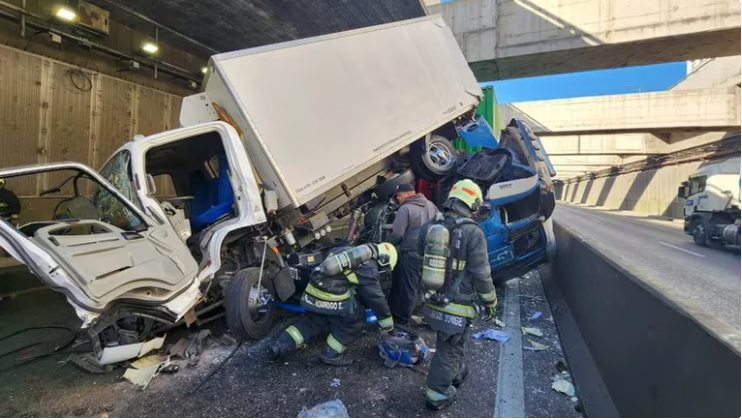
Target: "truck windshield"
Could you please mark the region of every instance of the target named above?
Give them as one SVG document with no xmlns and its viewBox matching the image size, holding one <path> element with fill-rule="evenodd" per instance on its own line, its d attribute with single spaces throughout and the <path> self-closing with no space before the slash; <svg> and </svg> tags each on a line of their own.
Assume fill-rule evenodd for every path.
<svg viewBox="0 0 742 420">
<path fill-rule="evenodd" d="M 130 161 L 130 154 L 128 150 L 122 150 L 108 160 L 100 171 L 100 175 L 107 179 L 118 191 L 141 210 L 143 210 L 142 206 L 136 193 L 133 185 Z"/>
<path fill-rule="evenodd" d="M 706 176 L 701 176 L 699 177 L 691 178 L 690 183 L 690 195 L 694 195 L 704 191 L 706 184 Z"/>
</svg>

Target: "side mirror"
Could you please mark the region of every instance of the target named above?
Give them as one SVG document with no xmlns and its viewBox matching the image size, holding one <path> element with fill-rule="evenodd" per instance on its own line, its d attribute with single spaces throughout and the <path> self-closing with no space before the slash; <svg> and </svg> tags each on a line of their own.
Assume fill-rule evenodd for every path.
<svg viewBox="0 0 742 420">
<path fill-rule="evenodd" d="M 148 174 L 146 176 L 146 182 L 149 196 L 153 196 L 155 195 L 157 190 L 155 181 L 152 175 Z"/>
<path fill-rule="evenodd" d="M 680 185 L 682 186 L 678 187 L 678 194 L 677 196 L 684 199 L 688 197 L 688 189 L 687 185 Z"/>
</svg>

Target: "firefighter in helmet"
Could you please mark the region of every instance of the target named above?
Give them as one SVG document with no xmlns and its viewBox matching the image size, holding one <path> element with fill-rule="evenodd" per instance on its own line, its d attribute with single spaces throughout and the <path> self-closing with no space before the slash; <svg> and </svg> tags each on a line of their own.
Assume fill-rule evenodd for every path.
<svg viewBox="0 0 742 420">
<path fill-rule="evenodd" d="M 481 189 L 475 182 L 467 179 L 458 182 L 453 186 L 447 199 L 443 205 L 443 212 L 421 228 L 418 240 L 418 253 L 424 256 L 421 288 L 426 292 L 426 303 L 423 310 L 424 320 L 431 328 L 437 331 L 436 352 L 433 357 L 425 389 L 426 405 L 429 409 L 440 410 L 455 401 L 459 387 L 469 372 L 464 363 L 464 347 L 471 321 L 477 314 L 476 301 L 484 305 L 486 313 L 485 322 L 494 319 L 497 299 L 492 279 L 484 233 L 478 224 L 472 220 L 484 200 Z M 439 258 L 436 263 L 435 242 L 442 251 L 437 253 Z M 430 280 L 432 272 L 434 280 Z"/>
<path fill-rule="evenodd" d="M 380 285 L 380 269 L 387 268 L 392 271 L 397 262 L 397 253 L 395 247 L 387 242 L 378 244 L 366 244 L 355 247 L 337 247 L 332 249 L 323 263 L 314 270 L 309 283 L 300 300 L 307 313 L 297 323 L 287 328 L 271 346 L 272 357 L 279 357 L 290 352 L 322 334 L 328 329 L 330 333 L 320 356 L 321 362 L 335 366 L 348 366 L 354 361 L 346 352 L 347 347 L 362 334 L 366 324 L 365 308 L 373 311 L 383 332 L 391 332 L 394 326 L 389 307 Z"/>
</svg>

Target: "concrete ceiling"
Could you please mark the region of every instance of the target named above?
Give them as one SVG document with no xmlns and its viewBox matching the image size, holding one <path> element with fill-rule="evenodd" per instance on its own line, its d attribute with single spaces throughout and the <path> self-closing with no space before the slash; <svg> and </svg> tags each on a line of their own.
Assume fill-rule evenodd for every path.
<svg viewBox="0 0 742 420">
<path fill-rule="evenodd" d="M 146 33 L 153 33 L 152 25 L 114 6 L 124 6 L 195 40 L 216 51 L 224 52 L 331 33 L 424 16 L 426 11 L 420 0 L 198 0 L 91 0 L 96 4 L 110 11 L 112 20 Z M 162 41 L 178 48 L 193 50 L 199 48 L 162 30 L 159 35 Z"/>
</svg>

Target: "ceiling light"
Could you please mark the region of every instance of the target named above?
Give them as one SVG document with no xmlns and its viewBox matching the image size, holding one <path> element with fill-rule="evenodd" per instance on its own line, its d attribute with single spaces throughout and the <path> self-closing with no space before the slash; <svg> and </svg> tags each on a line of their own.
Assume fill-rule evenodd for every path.
<svg viewBox="0 0 742 420">
<path fill-rule="evenodd" d="M 145 52 L 152 54 L 158 51 L 158 47 L 154 44 L 148 42 L 144 44 L 142 48 Z"/>
<path fill-rule="evenodd" d="M 61 7 L 57 10 L 56 15 L 56 17 L 66 21 L 73 21 L 76 17 L 76 13 L 70 9 L 65 7 Z"/>
</svg>

